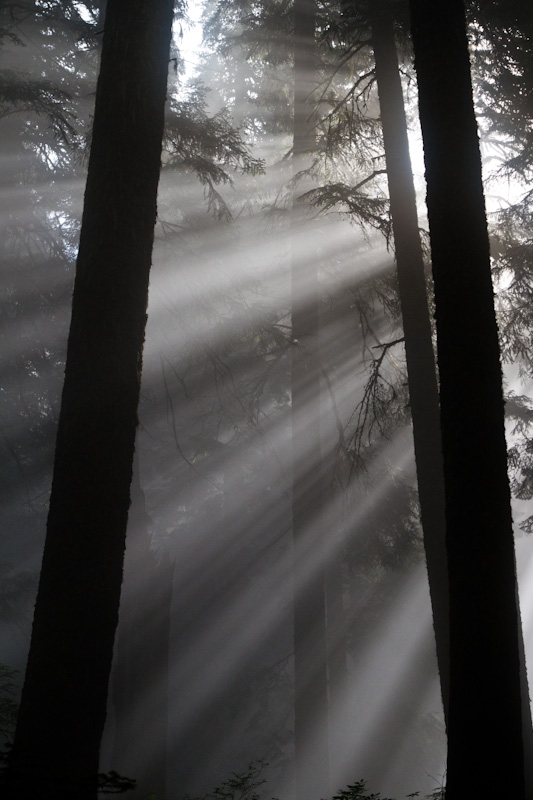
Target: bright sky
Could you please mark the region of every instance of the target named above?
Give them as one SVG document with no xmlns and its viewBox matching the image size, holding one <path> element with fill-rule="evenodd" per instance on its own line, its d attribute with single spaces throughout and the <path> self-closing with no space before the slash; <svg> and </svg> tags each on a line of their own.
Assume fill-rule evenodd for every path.
<svg viewBox="0 0 533 800">
<path fill-rule="evenodd" d="M 191 24 L 184 24 L 180 21 L 176 21 L 174 25 L 174 33 L 180 53 L 185 65 L 185 81 L 192 77 L 194 70 L 198 63 L 198 54 L 201 49 L 202 41 L 202 28 L 200 21 L 204 5 L 202 0 L 191 0 L 188 5 L 187 17 Z M 180 32 L 182 35 L 180 39 Z"/>
</svg>

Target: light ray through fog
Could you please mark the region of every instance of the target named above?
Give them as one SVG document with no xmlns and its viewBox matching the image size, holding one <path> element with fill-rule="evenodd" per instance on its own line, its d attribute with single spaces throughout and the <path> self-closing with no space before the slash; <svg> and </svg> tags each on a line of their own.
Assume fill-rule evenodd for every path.
<svg viewBox="0 0 533 800">
<path fill-rule="evenodd" d="M 183 104 L 183 117 L 173 134 L 195 151 L 190 162 L 167 141 L 163 159 L 143 370 L 138 451 L 141 478 L 130 516 L 125 584 L 102 767 L 114 770 L 116 754 L 135 742 L 118 771 L 133 777 L 168 771 L 167 800 L 200 796 L 259 758 L 270 762 L 264 796 L 294 799 L 294 599 L 325 576 L 329 657 L 329 719 L 314 716 L 302 758 L 309 763 L 328 723 L 330 727 L 331 793 L 366 778 L 369 790 L 393 796 L 432 790 L 442 777 L 445 746 L 429 599 L 414 486 L 413 444 L 392 252 L 379 232 L 352 224 L 340 205 L 325 213 L 316 206 L 296 223 L 290 207 L 306 180 L 291 181 L 293 62 L 284 60 L 285 30 L 275 28 L 281 50 L 247 56 L 234 35 L 247 23 L 245 11 L 222 5 L 231 18 L 232 46 L 222 53 L 206 53 L 200 41 L 202 3 L 192 2 L 188 12 L 193 25 L 175 24 L 176 44 L 185 74 L 170 71 L 169 96 Z M 72 95 L 78 118 L 79 151 L 70 153 L 50 132 L 48 116 L 3 117 L 2 186 L 0 190 L 0 245 L 3 249 L 8 334 L 3 337 L 0 395 L 1 451 L 8 465 L 2 491 L 8 531 L 1 559 L 35 570 L 44 533 L 69 315 L 70 297 L 84 187 L 81 143 L 89 129 L 98 51 L 61 27 L 56 45 L 50 19 L 42 35 L 32 24 L 26 48 L 3 43 L 4 67 L 55 77 Z M 382 197 L 384 185 L 365 182 L 370 172 L 383 166 L 379 131 L 375 127 L 347 132 L 343 151 L 317 160 L 308 182 L 364 187 L 370 198 Z M 296 402 L 291 395 L 291 355 L 306 343 L 291 334 L 291 313 L 310 308 L 314 291 L 310 282 L 291 296 L 291 271 L 297 264 L 317 274 L 319 288 L 320 404 L 304 377 Z M 265 174 L 242 174 L 220 148 L 210 153 L 206 124 L 225 107 L 233 115 L 234 133 L 265 165 Z M 326 498 L 295 547 L 292 536 L 292 479 L 304 475 Z M 529 664 L 533 656 L 533 560 L 528 537 L 517 538 L 521 606 Z M 330 85 L 325 63 L 324 84 L 335 98 L 345 94 L 360 66 L 352 58 L 349 78 L 340 70 Z M 415 127 L 409 138 L 420 200 L 425 192 L 420 135 Z M 302 408 L 303 436 L 293 463 L 290 420 L 293 401 Z M 188 82 L 197 67 L 207 85 L 205 115 L 195 116 L 196 92 Z M 28 634 L 0 656 L 22 669 Z M 95 14 L 78 1 L 74 5 L 88 25 Z M 367 96 L 367 112 L 379 115 L 375 95 Z M 339 652 L 347 675 L 337 676 Z M 316 127 L 322 137 L 332 118 Z M 358 166 L 365 140 L 370 148 Z M 418 216 L 426 224 L 422 201 Z"/>
<path fill-rule="evenodd" d="M 208 790 L 210 777 L 193 746 L 185 744 L 190 731 L 199 730 L 236 691 L 235 680 L 256 662 L 268 666 L 291 658 L 292 592 L 304 589 L 291 578 L 292 553 L 287 522 L 290 494 L 290 430 L 288 409 L 265 396 L 265 388 L 244 360 L 241 368 L 235 363 L 215 385 L 216 363 L 196 374 L 179 362 L 210 351 L 215 341 L 230 348 L 222 359 L 230 358 L 235 337 L 255 336 L 256 326 L 274 309 L 282 323 L 284 348 L 277 366 L 287 371 L 291 340 L 284 309 L 291 308 L 287 231 L 273 232 L 263 240 L 256 237 L 257 219 L 240 220 L 238 236 L 228 238 L 225 229 L 197 228 L 177 262 L 169 254 L 174 242 L 162 241 L 151 288 L 149 337 L 146 345 L 143 390 L 151 398 L 164 376 L 166 400 L 162 398 L 161 412 L 146 406 L 142 420 L 149 439 L 167 440 L 169 475 L 177 456 L 187 481 L 176 484 L 173 498 L 165 508 L 158 500 L 157 515 L 170 529 L 168 541 L 176 561 L 172 662 L 170 738 L 172 752 L 186 751 L 188 766 L 175 769 L 175 774 Z M 348 715 L 352 694 L 373 697 L 377 687 L 355 683 L 331 715 L 338 732 L 345 744 L 336 755 L 338 781 L 356 779 L 357 752 L 366 753 L 359 768 L 371 772 L 376 768 L 367 748 L 374 730 L 379 731 L 394 705 L 386 701 L 396 693 L 421 648 L 416 638 L 398 654 L 398 663 L 379 690 L 382 701 L 366 703 L 364 714 Z M 311 583 L 327 562 L 339 558 L 347 536 L 354 540 L 375 508 L 386 502 L 391 476 L 385 473 L 348 508 L 340 494 L 332 493 L 321 515 L 313 520 L 304 551 L 295 555 L 303 564 L 301 580 Z M 333 453 L 338 445 L 338 423 L 347 424 L 368 377 L 353 346 L 362 337 L 353 321 L 344 329 L 334 320 L 322 330 L 326 370 L 335 376 L 323 398 L 330 420 L 322 431 L 324 452 Z M 387 273 L 391 257 L 382 250 L 363 251 L 351 226 L 331 220 L 313 242 L 301 232 L 311 255 L 319 246 L 329 292 L 343 293 Z M 211 764 L 223 763 L 225 754 L 241 747 L 251 719 L 244 709 L 227 723 L 223 739 L 210 744 Z M 402 433 L 394 437 L 380 456 L 403 469 L 413 454 Z M 394 612 L 383 618 L 371 639 L 365 638 L 365 648 L 374 649 L 376 664 L 385 658 L 379 644 L 399 622 Z M 277 556 L 265 575 L 256 575 L 262 548 L 250 547 L 248 535 L 252 530 Z M 319 473 L 305 446 L 298 456 L 298 469 Z M 322 529 L 338 526 L 341 519 L 345 535 L 323 538 Z M 205 505 L 205 513 L 192 528 L 186 518 Z M 263 386 L 249 407 L 246 386 Z M 348 636 L 356 618 L 348 616 L 339 635 Z M 291 794 L 291 779 L 279 783 L 282 798 Z M 417 604 L 407 599 L 401 606 L 412 618 Z M 343 354 L 333 365 L 326 354 L 336 347 Z M 325 723 L 317 719 L 314 730 L 309 730 L 309 745 Z M 225 420 L 212 428 L 209 418 L 215 410 Z M 316 420 L 308 417 L 309 445 Z M 397 776 L 390 753 L 390 776 Z M 367 591 L 365 603 L 371 605 L 373 593 Z"/>
<path fill-rule="evenodd" d="M 189 623 L 195 625 L 194 640 L 186 645 L 186 654 L 176 652 L 177 662 L 182 664 L 175 676 L 176 695 L 180 686 L 188 686 L 189 703 L 182 698 L 173 734 L 179 741 L 197 718 L 208 712 L 224 692 L 224 688 L 272 635 L 286 624 L 291 602 L 290 558 L 286 555 L 273 570 L 267 584 L 263 581 L 260 587 L 246 587 L 246 567 L 233 578 L 240 586 L 234 599 L 222 604 L 214 597 L 212 609 L 216 614 L 207 623 L 199 624 L 207 609 L 200 610 L 197 622 L 194 613 Z M 261 447 L 240 445 L 231 457 L 221 456 L 208 475 L 229 498 L 240 490 L 235 482 L 240 462 L 246 463 L 253 473 L 261 463 L 261 481 L 246 496 L 246 503 L 254 506 L 279 477 L 278 465 L 288 464 L 287 420 L 275 415 L 263 422 L 259 441 L 267 440 L 277 456 L 267 469 Z M 194 608 L 227 560 L 219 546 L 207 543 L 217 536 L 217 528 L 230 526 L 245 511 L 237 501 L 234 517 L 208 520 L 204 533 L 198 531 L 187 546 L 181 537 L 175 542 L 180 561 L 178 585 L 185 588 L 193 578 L 192 599 L 187 599 L 187 589 L 179 589 L 176 601 L 178 608 Z M 318 537 L 326 519 L 336 519 L 341 513 L 342 500 L 332 497 L 322 519 L 314 520 L 308 552 L 304 554 L 306 563 L 303 573 L 310 580 L 323 566 L 321 550 L 312 546 L 312 540 Z M 352 515 L 345 520 L 345 528 L 355 535 L 369 510 L 385 500 L 390 478 L 386 475 L 352 510 Z M 187 499 L 192 508 L 201 503 L 206 484 L 201 476 L 202 466 L 200 462 L 199 472 L 188 486 Z M 343 541 L 333 537 L 328 542 L 325 558 L 334 558 Z M 351 384 L 353 404 L 353 364 L 351 373 L 346 367 L 344 380 L 335 389 L 350 396 L 348 386 L 341 388 L 344 382 Z M 283 523 L 283 512 L 276 523 L 276 514 L 269 519 L 269 530 L 279 530 Z M 313 469 L 304 450 L 300 455 L 301 469 Z M 233 730 L 226 733 L 238 741 L 243 731 Z M 403 458 L 393 457 L 400 467 L 411 451 L 411 445 Z M 225 549 L 234 547 L 231 534 L 226 539 Z M 390 444 L 391 455 L 398 452 L 394 439 Z M 405 663 L 410 663 L 407 649 L 402 655 Z M 209 653 L 217 653 L 217 659 L 209 659 Z M 258 526 L 252 519 L 248 524 Z M 273 491 L 272 503 L 277 498 Z M 264 597 L 272 599 L 265 604 Z M 349 772 L 346 761 L 343 766 Z"/>
<path fill-rule="evenodd" d="M 244 232 L 235 243 L 215 233 L 202 235 L 199 244 L 192 243 L 190 253 L 182 250 L 177 261 L 170 255 L 156 265 L 157 279 L 153 280 L 150 291 L 149 322 L 149 335 L 146 346 L 147 358 L 155 351 L 171 356 L 179 355 L 185 341 L 192 352 L 198 352 L 212 341 L 213 322 L 216 318 L 216 336 L 232 341 L 235 334 L 252 333 L 256 324 L 261 324 L 269 312 L 287 312 L 290 307 L 289 265 L 287 261 L 289 240 L 287 232 L 258 241 L 253 229 L 257 221 L 252 220 L 242 224 Z M 382 251 L 370 251 L 361 256 L 351 255 L 356 240 L 352 229 L 345 225 L 331 223 L 326 241 L 320 233 L 316 241 L 321 242 L 322 258 L 326 264 L 338 265 L 331 284 L 331 291 L 344 292 L 381 275 L 390 267 L 390 257 Z M 302 296 L 300 302 L 303 306 L 310 297 Z M 246 233 L 247 224 L 251 227 L 250 233 Z"/>
<path fill-rule="evenodd" d="M 235 682 L 261 668 L 268 671 L 281 660 L 290 683 L 292 592 L 304 588 L 293 584 L 289 528 L 290 478 L 289 397 L 270 395 L 255 364 L 230 362 L 235 341 L 252 340 L 266 315 L 277 312 L 284 349 L 275 356 L 278 373 L 287 375 L 290 343 L 287 313 L 292 301 L 289 295 L 289 239 L 286 230 L 257 237 L 258 218 L 240 220 L 237 237 L 208 222 L 186 234 L 191 246 L 183 247 L 182 233 L 173 240 L 160 240 L 150 293 L 149 327 L 144 359 L 141 453 L 147 463 L 145 489 L 155 528 L 167 532 L 153 540 L 157 550 L 169 549 L 176 561 L 171 642 L 169 749 L 170 775 L 184 773 L 171 765 L 186 751 L 188 736 L 239 696 Z M 338 781 L 369 776 L 353 773 L 374 729 L 379 731 L 391 709 L 386 699 L 394 695 L 417 655 L 416 636 L 411 649 L 405 641 L 395 670 L 383 672 L 386 685 L 352 683 L 332 716 L 345 744 L 336 755 Z M 328 422 L 323 427 L 323 452 L 332 454 L 339 445 L 338 423 L 346 424 L 359 400 L 367 376 L 361 361 L 361 334 L 354 318 L 344 327 L 333 317 L 331 324 L 324 320 L 322 335 L 329 389 L 324 383 Z M 348 537 L 355 540 L 375 507 L 387 502 L 390 475 L 384 473 L 347 508 L 343 496 L 332 492 L 321 516 L 314 519 L 305 551 L 296 555 L 304 561 L 302 580 L 311 582 L 327 560 L 338 559 Z M 346 223 L 330 219 L 313 239 L 301 232 L 310 253 L 319 247 L 324 290 L 342 295 L 386 273 L 392 261 L 384 249 L 364 252 L 358 233 Z M 243 707 L 226 721 L 224 736 L 210 739 L 209 756 L 213 769 L 206 769 L 191 744 L 186 780 L 208 791 L 231 754 L 244 751 L 249 759 L 263 756 L 243 744 L 253 716 L 251 707 Z M 400 622 L 393 610 L 382 618 L 371 638 L 365 637 L 370 674 L 375 670 L 370 654 L 374 651 L 376 664 L 388 659 L 379 645 Z M 181 361 L 201 357 L 224 344 L 229 350 L 220 354 L 221 364 L 229 357 L 228 371 L 216 383 L 217 362 L 200 369 L 182 368 Z M 403 469 L 411 451 L 402 433 L 392 438 L 380 456 Z M 268 731 L 279 724 L 290 730 L 290 711 L 283 707 L 264 711 Z M 137 703 L 142 710 L 156 702 L 157 681 L 165 679 L 163 664 Z M 145 603 L 153 590 L 150 579 L 140 574 L 135 578 L 137 602 Z M 305 447 L 298 455 L 299 469 L 319 472 Z M 341 519 L 344 535 L 327 536 L 325 546 L 317 547 L 323 527 L 334 530 Z M 364 713 L 347 714 L 363 694 L 368 698 Z M 282 798 L 292 795 L 291 780 L 280 779 L 279 791 Z M 359 768 L 370 773 L 376 766 L 368 755 Z M 348 615 L 342 635 L 348 635 L 357 618 Z M 413 615 L 416 604 L 404 601 L 401 613 Z M 361 609 L 371 605 L 374 592 L 367 591 Z M 325 723 L 317 719 L 309 742 Z M 148 742 L 145 757 L 158 760 Z M 316 420 L 308 418 L 309 443 Z M 377 315 L 375 333 L 385 324 Z M 279 380 L 274 370 L 268 380 Z M 308 296 L 297 298 L 305 306 Z M 247 391 L 258 393 L 253 401 Z"/>
</svg>

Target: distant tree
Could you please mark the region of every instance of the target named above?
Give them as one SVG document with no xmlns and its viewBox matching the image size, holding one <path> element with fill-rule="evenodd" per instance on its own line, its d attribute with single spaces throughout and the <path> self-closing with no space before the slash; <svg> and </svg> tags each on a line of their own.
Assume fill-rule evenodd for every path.
<svg viewBox="0 0 533 800">
<path fill-rule="evenodd" d="M 294 647 L 295 669 L 295 747 L 296 793 L 298 800 L 315 800 L 329 792 L 329 756 L 326 591 L 325 574 L 324 489 L 320 429 L 321 405 L 320 400 L 319 299 L 318 292 L 317 255 L 314 245 L 305 244 L 305 204 L 297 199 L 306 183 L 316 147 L 315 116 L 312 99 L 316 83 L 316 0 L 296 0 L 294 7 L 293 199 L 291 214 L 292 253 L 291 370 L 292 470 L 292 522 L 294 557 Z"/>
<path fill-rule="evenodd" d="M 407 126 L 391 9 L 389 0 L 370 3 L 370 16 L 377 85 L 380 104 L 395 251 L 398 275 L 398 287 L 405 344 L 410 409 L 412 419 L 417 481 L 434 624 L 444 710 L 446 716 L 448 700 L 448 603 L 447 597 L 443 469 L 440 442 L 439 399 L 425 276 L 424 260 L 419 229 L 415 190 L 409 150 Z"/>
<path fill-rule="evenodd" d="M 60 797 L 92 798 L 96 797 L 99 748 L 105 718 L 108 681 L 118 612 L 135 435 L 148 286 L 159 174 L 173 5 L 172 0 L 156 0 L 148 5 L 140 0 L 109 0 L 97 93 L 65 375 L 46 540 L 29 657 L 18 722 L 4 787 L 11 798 Z"/>
<path fill-rule="evenodd" d="M 519 650 L 519 617 L 505 437 L 498 339 L 490 267 L 490 258 L 476 122 L 474 114 L 464 11 L 461 0 L 428 4 L 420 0 L 411 0 L 412 30 L 419 95 L 419 110 L 423 136 L 435 295 L 445 490 L 450 610 L 450 691 L 448 723 L 447 799 L 467 798 L 525 797 Z"/>
<path fill-rule="evenodd" d="M 510 182 L 513 192 L 510 205 L 499 211 L 491 226 L 491 254 L 493 258 L 493 272 L 499 284 L 497 307 L 503 361 L 519 364 L 519 374 L 526 384 L 533 372 L 533 286 L 532 279 L 533 251 L 533 75 L 530 53 L 533 47 L 533 18 L 529 4 L 523 0 L 496 0 L 490 3 L 475 2 L 467 8 L 474 23 L 471 27 L 473 73 L 476 86 L 476 111 L 482 127 L 482 139 L 491 155 L 491 173 Z M 514 394 L 507 397 L 506 412 L 513 420 L 513 443 L 509 455 L 512 494 L 521 501 L 533 497 L 532 443 L 531 416 L 528 399 Z M 526 531 L 533 531 L 533 516 L 529 516 L 519 524 Z"/>
<path fill-rule="evenodd" d="M 470 24 L 469 34 L 472 45 L 472 61 L 476 90 L 476 111 L 484 130 L 483 137 L 488 144 L 501 145 L 496 161 L 499 173 L 512 178 L 524 187 L 531 202 L 531 171 L 533 164 L 532 102 L 533 86 L 533 67 L 529 54 L 533 38 L 533 17 L 528 0 L 493 0 L 489 3 L 482 0 L 472 0 L 466 8 Z"/>
</svg>

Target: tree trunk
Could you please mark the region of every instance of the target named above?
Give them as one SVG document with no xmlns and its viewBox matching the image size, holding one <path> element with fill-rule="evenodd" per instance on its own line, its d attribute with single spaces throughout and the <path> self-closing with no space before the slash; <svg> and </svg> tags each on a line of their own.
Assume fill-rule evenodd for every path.
<svg viewBox="0 0 533 800">
<path fill-rule="evenodd" d="M 292 251 L 292 418 L 293 482 L 292 493 L 294 568 L 295 730 L 296 795 L 298 800 L 317 800 L 329 793 L 328 688 L 327 675 L 325 574 L 322 525 L 323 501 L 322 463 L 320 440 L 320 387 L 317 261 L 312 242 L 304 245 L 305 205 L 294 198 L 291 218 Z M 316 8 L 314 0 L 295 0 L 294 11 L 295 56 L 294 61 L 294 110 L 293 177 L 309 168 L 315 147 L 311 98 L 315 85 L 315 28 Z M 306 190 L 301 180 L 293 190 L 296 196 Z"/>
<path fill-rule="evenodd" d="M 371 4 L 372 38 L 384 141 L 400 300 L 403 324 L 419 499 L 423 532 L 444 712 L 446 718 L 448 701 L 448 650 L 449 646 L 443 467 L 440 437 L 439 400 L 422 250 L 419 231 L 415 192 L 409 150 L 406 120 L 392 18 L 387 0 Z"/>
<path fill-rule="evenodd" d="M 524 798 L 524 767 L 520 694 L 519 621 L 510 497 L 507 472 L 500 359 L 490 271 L 490 258 L 476 123 L 474 113 L 463 5 L 460 0 L 411 0 L 412 29 L 419 94 L 419 111 L 423 133 L 435 295 L 440 380 L 441 422 L 445 485 L 450 614 L 450 689 L 448 727 L 447 799 L 489 800 L 503 797 Z"/>
<path fill-rule="evenodd" d="M 73 301 L 73 306 L 45 548 L 25 683 L 7 780 L 11 797 L 95 798 L 100 741 L 105 720 L 108 683 L 118 612 L 138 404 L 140 374 L 159 173 L 173 5 L 172 0 L 108 0 L 106 20 Z"/>
<path fill-rule="evenodd" d="M 328 697 L 329 707 L 328 717 L 329 723 L 329 764 L 331 783 L 336 782 L 337 775 L 342 772 L 342 755 L 345 751 L 346 743 L 345 729 L 342 720 L 348 694 L 347 652 L 346 641 L 347 626 L 344 601 L 343 582 L 343 566 L 342 559 L 345 554 L 337 538 L 337 546 L 328 559 L 326 575 L 326 612 Z M 328 528 L 328 533 L 332 535 L 333 528 Z M 334 535 L 339 536 L 338 530 Z"/>
</svg>

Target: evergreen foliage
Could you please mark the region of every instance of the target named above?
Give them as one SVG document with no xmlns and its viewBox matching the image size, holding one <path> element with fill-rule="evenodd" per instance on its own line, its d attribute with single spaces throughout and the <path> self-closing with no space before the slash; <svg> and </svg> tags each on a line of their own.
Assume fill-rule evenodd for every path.
<svg viewBox="0 0 533 800">
<path fill-rule="evenodd" d="M 251 763 L 245 771 L 239 773 L 235 773 L 218 787 L 201 797 L 193 797 L 186 795 L 182 800 L 260 800 L 265 796 L 261 789 L 267 781 L 261 777 L 262 772 L 267 765 L 260 761 Z M 331 800 L 392 800 L 380 794 L 380 792 L 370 794 L 366 787 L 367 783 L 364 779 L 348 785 L 331 796 Z M 429 794 L 425 796 L 425 800 L 443 800 L 443 788 L 438 788 Z M 416 792 L 407 795 L 407 799 L 418 797 L 420 793 Z"/>
</svg>

